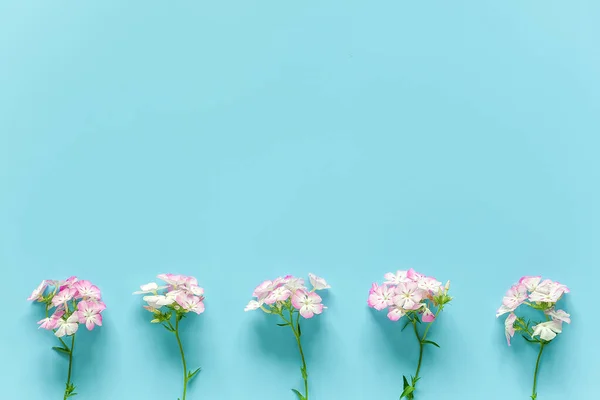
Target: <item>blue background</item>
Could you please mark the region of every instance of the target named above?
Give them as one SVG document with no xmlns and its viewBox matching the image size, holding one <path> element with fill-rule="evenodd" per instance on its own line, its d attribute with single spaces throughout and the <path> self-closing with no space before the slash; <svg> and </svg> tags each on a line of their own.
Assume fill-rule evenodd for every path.
<svg viewBox="0 0 600 400">
<path fill-rule="evenodd" d="M 0 262 L 4 279 L 0 397 L 10 399 L 62 398 L 67 362 L 50 350 L 56 339 L 35 327 L 43 310 L 24 301 L 41 279 L 77 275 L 101 286 L 108 306 L 103 329 L 79 335 L 74 378 L 81 400 L 176 398 L 180 393 L 180 362 L 174 340 L 166 330 L 150 324 L 133 290 L 163 271 L 196 275 L 206 292 L 206 314 L 186 321 L 184 337 L 190 365 L 205 368 L 192 386 L 188 399 L 295 399 L 289 388 L 300 386 L 299 360 L 292 335 L 263 314 L 242 312 L 256 283 L 279 275 L 317 273 L 332 283 L 326 314 L 303 325 L 313 400 L 399 398 L 402 374 L 413 374 L 418 351 L 414 337 L 366 307 L 367 289 L 387 271 L 412 267 L 453 284 L 454 301 L 430 332 L 442 349 L 427 349 L 418 399 L 525 399 L 529 396 L 536 351 L 518 339 L 512 349 L 505 345 L 502 322 L 493 317 L 506 289 L 523 274 L 541 274 L 568 284 L 572 290 L 565 305 L 574 320 L 544 356 L 540 379 L 540 399 L 586 398 L 600 390 L 596 308 L 599 273 L 600 129 L 600 3 L 596 1 L 323 1 L 310 3 L 285 1 L 105 1 L 0 1 Z"/>
</svg>

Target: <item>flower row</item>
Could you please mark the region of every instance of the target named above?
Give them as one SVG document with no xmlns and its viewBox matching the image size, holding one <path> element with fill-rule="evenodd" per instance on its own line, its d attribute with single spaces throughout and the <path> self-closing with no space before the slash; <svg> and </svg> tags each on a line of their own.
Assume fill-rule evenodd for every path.
<svg viewBox="0 0 600 400">
<path fill-rule="evenodd" d="M 405 320 L 404 327 L 412 326 L 420 347 L 418 364 L 414 375 L 403 377 L 401 398 L 414 399 L 425 347 L 429 345 L 440 347 L 428 338 L 429 330 L 444 308 L 453 298 L 449 295 L 450 283 L 444 284 L 436 279 L 411 270 L 386 273 L 382 283 L 373 283 L 367 298 L 368 306 L 379 311 L 385 310 L 388 319 L 394 321 Z M 528 342 L 539 345 L 539 353 L 534 373 L 534 383 L 531 398 L 537 399 L 537 377 L 541 355 L 544 349 L 562 330 L 563 323 L 571 323 L 570 316 L 566 311 L 557 308 L 556 304 L 569 290 L 566 285 L 536 276 L 524 276 L 507 291 L 496 313 L 497 317 L 508 314 L 505 320 L 505 334 L 509 347 L 513 336 L 519 331 Z M 76 395 L 71 378 L 75 338 L 81 324 L 90 330 L 103 324 L 102 312 L 106 309 L 100 289 L 89 281 L 71 277 L 63 281 L 43 280 L 27 300 L 44 303 L 46 316 L 38 322 L 39 327 L 53 332 L 61 344 L 52 349 L 69 356 L 69 369 L 63 400 Z M 326 308 L 318 292 L 331 288 L 326 280 L 313 274 L 309 274 L 310 288 L 304 279 L 290 275 L 262 282 L 252 291 L 253 299 L 245 306 L 245 311 L 261 310 L 280 319 L 278 326 L 290 329 L 296 339 L 301 359 L 301 370 L 304 386 L 301 390 L 291 389 L 298 400 L 309 400 L 308 369 L 302 346 L 301 333 L 301 319 L 309 319 L 322 313 Z M 173 274 L 162 274 L 157 276 L 162 283 L 152 282 L 142 285 L 134 294 L 143 295 L 144 308 L 152 314 L 151 322 L 161 325 L 174 335 L 181 353 L 183 364 L 183 394 L 180 400 L 186 400 L 188 383 L 197 375 L 200 369 L 188 370 L 182 342 L 179 335 L 181 322 L 188 313 L 201 314 L 205 311 L 204 292 L 195 277 Z M 542 321 L 534 321 L 516 313 L 522 305 L 541 313 Z"/>
</svg>

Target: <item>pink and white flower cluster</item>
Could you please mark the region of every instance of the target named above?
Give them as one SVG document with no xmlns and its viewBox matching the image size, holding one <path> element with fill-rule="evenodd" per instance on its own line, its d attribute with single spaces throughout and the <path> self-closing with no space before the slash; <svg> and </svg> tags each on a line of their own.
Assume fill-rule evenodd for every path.
<svg viewBox="0 0 600 400">
<path fill-rule="evenodd" d="M 106 309 L 99 288 L 86 280 L 80 280 L 73 276 L 64 281 L 46 280 L 42 281 L 27 300 L 40 302 L 45 304 L 47 317 L 37 322 L 40 328 L 50 330 L 58 337 L 69 336 L 76 333 L 80 324 L 84 324 L 88 330 L 93 330 L 95 326 L 102 326 L 102 312 Z"/>
<path fill-rule="evenodd" d="M 542 276 L 524 276 L 508 290 L 503 299 L 502 304 L 496 313 L 497 317 L 508 313 L 505 323 L 505 334 L 509 346 L 516 331 L 527 333 L 534 340 L 537 336 L 540 340 L 548 342 L 555 338 L 557 334 L 562 332 L 562 322 L 571 323 L 570 315 L 563 310 L 556 309 L 556 303 L 561 299 L 563 295 L 570 292 L 566 285 L 548 279 L 542 280 Z M 518 316 L 514 313 L 522 304 L 544 313 L 545 321 L 536 323 L 533 327 L 523 318 Z"/>
<path fill-rule="evenodd" d="M 204 298 L 204 289 L 198 286 L 198 282 L 196 278 L 189 276 L 168 273 L 158 275 L 157 278 L 163 281 L 163 286 L 153 282 L 139 286 L 141 290 L 134 292 L 134 294 L 145 294 L 143 300 L 148 304 L 143 307 L 158 316 L 150 322 L 157 323 L 163 322 L 159 316 L 163 313 L 163 307 L 177 312 L 183 314 L 190 312 L 200 314 L 205 311 Z"/>
<path fill-rule="evenodd" d="M 406 271 L 404 270 L 399 270 L 395 273 L 389 272 L 384 275 L 385 282 L 382 284 L 373 283 L 369 293 L 368 302 L 368 306 L 379 311 L 387 309 L 387 317 L 393 321 L 398 321 L 404 316 L 409 313 L 419 313 L 423 322 L 433 322 L 435 319 L 435 315 L 432 311 L 433 306 L 437 307 L 447 303 L 452 299 L 448 295 L 449 285 L 449 281 L 445 286 L 434 278 L 426 276 L 417 272 L 412 268 Z"/>
<path fill-rule="evenodd" d="M 279 277 L 274 280 L 268 280 L 263 282 L 257 286 L 253 293 L 255 299 L 251 300 L 245 308 L 245 312 L 260 309 L 267 313 L 280 313 L 286 306 L 290 306 L 297 310 L 302 317 L 307 319 L 311 318 L 316 314 L 321 314 L 326 307 L 322 303 L 322 298 L 315 292 L 319 290 L 329 289 L 330 287 L 324 279 L 311 273 L 309 279 L 312 286 L 311 291 L 306 287 L 304 279 L 288 275 L 284 277 Z"/>
</svg>

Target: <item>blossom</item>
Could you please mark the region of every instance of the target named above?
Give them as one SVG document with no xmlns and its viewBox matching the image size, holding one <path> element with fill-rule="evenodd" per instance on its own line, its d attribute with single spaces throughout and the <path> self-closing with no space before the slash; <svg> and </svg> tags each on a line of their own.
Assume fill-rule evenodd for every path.
<svg viewBox="0 0 600 400">
<path fill-rule="evenodd" d="M 532 337 L 538 336 L 544 340 L 549 341 L 555 338 L 557 334 L 562 332 L 562 322 L 557 320 L 552 320 L 554 321 L 549 321 L 538 324 L 533 327 L 533 332 Z"/>
<path fill-rule="evenodd" d="M 77 292 L 77 290 L 73 288 L 69 287 L 64 287 L 61 291 L 52 298 L 52 305 L 56 307 L 69 301 L 73 299 Z"/>
<path fill-rule="evenodd" d="M 387 317 L 392 321 L 397 321 L 403 317 L 405 314 L 406 316 L 406 311 L 402 308 L 398 306 L 394 305 L 393 305 L 388 308 L 388 312 Z"/>
<path fill-rule="evenodd" d="M 545 311 L 546 314 L 550 316 L 553 320 L 558 321 L 564 322 L 569 324 L 571 323 L 570 314 L 567 313 L 563 310 L 556 310 L 553 308 L 550 309 Z"/>
<path fill-rule="evenodd" d="M 502 303 L 506 308 L 510 310 L 514 310 L 526 300 L 527 300 L 527 289 L 525 285 L 521 284 L 518 284 L 511 287 L 507 292 L 503 299 Z"/>
<path fill-rule="evenodd" d="M 33 301 L 40 300 L 43 296 L 44 292 L 48 286 L 48 282 L 47 280 L 43 280 L 27 299 L 29 301 Z"/>
<path fill-rule="evenodd" d="M 384 283 L 391 285 L 397 285 L 402 282 L 407 282 L 411 280 L 407 277 L 407 271 L 400 271 L 400 270 L 395 273 L 389 272 L 384 275 L 385 281 Z"/>
<path fill-rule="evenodd" d="M 64 318 L 60 318 L 57 323 L 57 330 L 54 334 L 58 337 L 62 337 L 66 335 L 69 336 L 74 334 L 78 329 L 78 316 L 75 312 L 65 320 Z"/>
<path fill-rule="evenodd" d="M 311 273 L 308 273 L 310 282 L 313 287 L 313 290 L 322 290 L 331 288 L 331 287 L 326 281 L 326 280 Z"/>
<path fill-rule="evenodd" d="M 102 317 L 101 313 L 105 308 L 104 303 L 88 301 L 82 301 L 78 304 L 77 317 L 79 323 L 85 323 L 87 329 L 91 331 L 95 326 L 102 326 Z"/>
<path fill-rule="evenodd" d="M 393 298 L 394 296 L 394 288 L 389 286 L 384 283 L 383 285 L 379 286 L 375 283 L 373 283 L 368 299 L 368 306 L 377 310 L 381 310 L 394 304 Z"/>
<path fill-rule="evenodd" d="M 519 280 L 519 284 L 521 284 L 525 286 L 527 290 L 527 291 L 532 292 L 536 289 L 539 284 L 541 280 L 541 276 L 524 276 Z"/>
<path fill-rule="evenodd" d="M 299 289 L 301 289 L 305 287 L 305 282 L 303 278 L 299 278 L 289 275 L 284 278 L 284 284 L 287 289 L 292 293 L 296 292 Z"/>
<path fill-rule="evenodd" d="M 176 300 L 179 305 L 185 310 L 189 312 L 193 312 L 199 315 L 205 311 L 205 307 L 200 297 L 184 293 L 182 293 L 177 296 Z"/>
<path fill-rule="evenodd" d="M 316 314 L 321 314 L 324 308 L 321 297 L 315 292 L 308 292 L 298 289 L 292 297 L 292 305 L 299 311 L 301 316 L 307 319 L 312 318 Z"/>
<path fill-rule="evenodd" d="M 429 308 L 425 308 L 423 312 L 422 319 L 423 322 L 430 323 L 434 321 L 435 320 L 435 316 L 433 313 Z"/>
<path fill-rule="evenodd" d="M 280 286 L 275 289 L 264 299 L 264 303 L 270 305 L 279 302 L 287 300 L 292 294 L 292 292 L 284 286 Z"/>
<path fill-rule="evenodd" d="M 83 297 L 85 299 L 101 300 L 101 293 L 98 287 L 94 285 L 90 282 L 86 280 L 79 280 L 72 285 L 78 291 L 79 297 Z"/>
<path fill-rule="evenodd" d="M 143 300 L 147 302 L 149 306 L 155 309 L 162 308 L 160 307 L 170 305 L 175 302 L 175 298 L 174 298 L 170 296 L 168 297 L 164 295 L 151 295 L 149 296 L 145 296 L 144 295 Z"/>
<path fill-rule="evenodd" d="M 246 307 L 245 307 L 244 311 L 251 311 L 259 309 L 263 304 L 263 302 L 260 302 L 256 300 L 250 300 Z"/>
<path fill-rule="evenodd" d="M 275 285 L 274 286 L 272 281 L 268 280 L 264 281 L 256 287 L 253 293 L 253 296 L 258 298 L 259 299 L 263 299 L 267 297 L 270 293 L 276 286 Z"/>
<path fill-rule="evenodd" d="M 433 294 L 437 292 L 442 288 L 442 283 L 436 280 L 435 278 L 431 277 L 423 277 L 419 279 L 418 278 L 417 284 L 419 288 L 420 289 L 429 292 Z"/>
<path fill-rule="evenodd" d="M 406 283 L 402 282 L 396 287 L 395 292 L 396 294 L 393 299 L 394 303 L 398 306 L 406 310 L 415 310 L 419 308 L 421 299 L 423 299 L 423 295 L 422 291 L 418 287 L 417 283 L 413 282 L 408 282 Z"/>
<path fill-rule="evenodd" d="M 157 283 L 153 282 L 149 282 L 151 283 L 141 285 L 140 288 L 141 290 L 133 292 L 133 294 L 146 294 L 151 293 L 156 294 L 159 289 L 163 289 L 166 287 L 159 287 Z"/>
<path fill-rule="evenodd" d="M 529 300 L 535 302 L 555 303 L 561 298 L 563 294 L 568 292 L 568 288 L 564 285 L 553 282 L 550 280 L 546 280 L 539 284 L 536 288 L 529 296 Z"/>
<path fill-rule="evenodd" d="M 38 320 L 39 328 L 41 329 L 52 330 L 57 328 L 58 322 L 62 317 L 64 315 L 64 311 L 56 311 L 52 316 L 48 317 L 45 318 L 39 321 Z"/>
<path fill-rule="evenodd" d="M 510 347 L 511 343 L 511 338 L 514 336 L 515 332 L 514 324 L 517 319 L 517 315 L 511 312 L 505 321 L 505 334 L 507 342 Z"/>
</svg>

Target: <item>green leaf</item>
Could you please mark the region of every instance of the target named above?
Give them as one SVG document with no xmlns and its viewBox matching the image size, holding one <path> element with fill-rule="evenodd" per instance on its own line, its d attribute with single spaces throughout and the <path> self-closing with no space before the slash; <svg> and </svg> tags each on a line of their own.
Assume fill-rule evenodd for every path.
<svg viewBox="0 0 600 400">
<path fill-rule="evenodd" d="M 62 347 L 52 347 L 52 349 L 60 353 L 67 354 L 65 355 L 70 355 L 71 353 L 71 352 L 68 348 Z"/>
<path fill-rule="evenodd" d="M 167 330 L 170 332 L 174 332 L 174 330 L 166 325 L 163 324 L 162 326 Z"/>
<path fill-rule="evenodd" d="M 432 341 L 428 340 L 426 340 L 421 343 L 426 344 L 430 344 L 435 346 L 436 347 L 440 348 L 440 346 L 436 343 Z"/>
<path fill-rule="evenodd" d="M 407 398 L 414 392 L 415 388 L 411 386 L 409 386 L 405 388 L 400 397 L 400 399 L 407 397 Z"/>
<path fill-rule="evenodd" d="M 307 380 L 308 376 L 307 372 L 305 367 L 301 367 L 301 371 L 302 377 L 304 380 Z"/>
<path fill-rule="evenodd" d="M 197 375 L 201 370 L 201 368 L 200 367 L 193 371 L 194 372 L 190 371 L 188 373 L 188 378 L 187 376 L 188 381 L 189 381 Z"/>
<path fill-rule="evenodd" d="M 407 376 L 403 376 L 403 389 L 405 389 L 410 386 L 406 377 Z"/>
<path fill-rule="evenodd" d="M 284 327 L 291 325 L 288 323 L 284 323 L 286 324 L 282 323 L 277 323 L 277 326 Z"/>
<path fill-rule="evenodd" d="M 408 321 L 407 321 L 401 330 L 402 331 L 412 322 Z"/>
<path fill-rule="evenodd" d="M 295 389 L 291 389 L 297 396 L 299 400 L 306 400 L 306 399 L 299 391 Z"/>
<path fill-rule="evenodd" d="M 522 336 L 527 342 L 534 343 L 538 343 L 538 341 L 536 340 L 531 339 L 525 335 L 522 335 Z"/>
<path fill-rule="evenodd" d="M 298 335 L 299 336 L 301 336 L 301 330 L 299 322 L 297 325 Z"/>
</svg>

